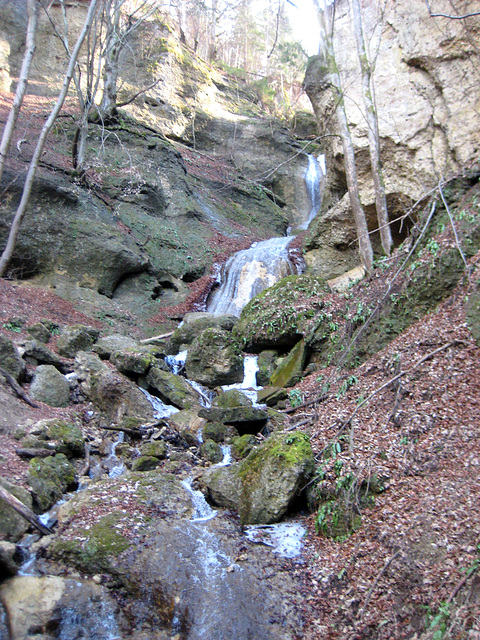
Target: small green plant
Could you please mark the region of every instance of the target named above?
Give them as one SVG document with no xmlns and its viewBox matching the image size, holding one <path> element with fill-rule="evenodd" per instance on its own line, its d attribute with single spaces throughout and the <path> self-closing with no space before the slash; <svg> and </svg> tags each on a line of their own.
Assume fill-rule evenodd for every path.
<svg viewBox="0 0 480 640">
<path fill-rule="evenodd" d="M 358 378 L 356 376 L 352 375 L 347 378 L 342 384 L 336 395 L 337 399 L 338 399 L 342 398 L 351 387 L 358 382 Z"/>
<path fill-rule="evenodd" d="M 438 243 L 432 238 L 430 238 L 427 243 L 427 248 L 434 257 L 436 257 L 440 249 L 440 247 Z"/>
<path fill-rule="evenodd" d="M 13 332 L 20 333 L 23 325 L 24 323 L 22 320 L 18 319 L 12 319 L 3 324 L 3 328 Z"/>
<path fill-rule="evenodd" d="M 433 631 L 432 640 L 441 640 L 445 635 L 447 628 L 447 623 L 450 616 L 450 611 L 451 603 L 447 602 L 441 602 L 438 609 L 438 611 L 432 618 L 430 611 L 427 610 L 427 631 Z"/>
<path fill-rule="evenodd" d="M 290 390 L 288 395 L 290 403 L 292 408 L 295 408 L 303 404 L 303 395 L 300 390 L 296 389 L 291 389 L 293 390 Z"/>
</svg>

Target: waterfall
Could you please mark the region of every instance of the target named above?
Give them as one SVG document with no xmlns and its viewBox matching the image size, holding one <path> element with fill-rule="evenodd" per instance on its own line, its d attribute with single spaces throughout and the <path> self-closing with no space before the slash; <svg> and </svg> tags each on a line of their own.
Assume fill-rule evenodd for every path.
<svg viewBox="0 0 480 640">
<path fill-rule="evenodd" d="M 312 155 L 308 154 L 308 165 L 305 176 L 305 181 L 307 190 L 310 200 L 311 208 L 308 216 L 304 223 L 298 228 L 302 229 L 306 229 L 311 222 L 319 212 L 321 204 L 321 184 L 324 173 L 323 167 L 324 165 L 324 156 L 320 156 L 318 160 Z"/>
<path fill-rule="evenodd" d="M 207 303 L 207 311 L 213 313 L 234 315 L 239 316 L 243 307 L 255 296 L 281 279 L 296 272 L 293 264 L 290 260 L 287 247 L 292 237 L 280 237 L 254 243 L 250 248 L 236 253 L 226 263 L 221 286 L 213 291 Z"/>
</svg>

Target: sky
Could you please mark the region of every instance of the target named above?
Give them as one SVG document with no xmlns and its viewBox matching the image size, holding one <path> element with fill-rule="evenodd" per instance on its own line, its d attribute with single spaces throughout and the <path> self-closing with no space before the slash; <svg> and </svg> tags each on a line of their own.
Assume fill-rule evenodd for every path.
<svg viewBox="0 0 480 640">
<path fill-rule="evenodd" d="M 319 32 L 317 15 L 313 0 L 291 0 L 291 2 L 286 2 L 285 5 L 292 27 L 295 36 L 303 45 L 309 55 L 314 55 L 318 53 L 319 43 Z"/>
</svg>

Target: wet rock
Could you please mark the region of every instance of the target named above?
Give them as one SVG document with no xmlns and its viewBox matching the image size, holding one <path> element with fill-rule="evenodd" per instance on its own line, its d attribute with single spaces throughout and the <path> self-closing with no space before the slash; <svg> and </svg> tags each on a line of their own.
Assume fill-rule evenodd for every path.
<svg viewBox="0 0 480 640">
<path fill-rule="evenodd" d="M 19 560 L 18 555 L 16 552 L 16 545 L 10 542 L 0 540 L 0 581 L 6 578 L 17 574 L 19 565 Z"/>
<path fill-rule="evenodd" d="M 22 448 L 47 449 L 56 453 L 64 453 L 68 459 L 84 455 L 85 440 L 81 429 L 76 425 L 57 418 L 41 420 L 27 429 L 25 437 L 22 440 L 20 445 Z"/>
<path fill-rule="evenodd" d="M 260 446 L 254 449 L 242 462 L 226 467 L 221 467 L 206 471 L 202 477 L 202 481 L 215 504 L 238 510 L 242 524 L 266 524 L 277 522 L 287 511 L 303 486 L 307 483 L 314 471 L 315 465 L 313 453 L 307 436 L 303 434 L 290 434 L 282 433 L 273 435 Z"/>
<path fill-rule="evenodd" d="M 223 453 L 221 447 L 214 440 L 208 439 L 200 446 L 200 454 L 202 458 L 212 463 L 220 462 L 223 458 Z"/>
<path fill-rule="evenodd" d="M 108 359 L 114 352 L 138 348 L 138 342 L 132 338 L 119 334 L 113 334 L 99 338 L 93 346 L 92 351 L 98 354 L 103 359 Z"/>
<path fill-rule="evenodd" d="M 35 339 L 26 342 L 24 355 L 36 364 L 46 364 L 54 366 L 62 372 L 65 368 L 65 364 L 62 359 L 49 349 L 41 342 Z"/>
<path fill-rule="evenodd" d="M 29 465 L 27 478 L 33 494 L 33 508 L 38 513 L 43 513 L 47 511 L 59 500 L 66 491 L 76 488 L 77 484 L 76 470 L 64 454 L 57 454 L 55 456 L 43 459 L 37 458 L 32 459 Z"/>
<path fill-rule="evenodd" d="M 288 395 L 285 389 L 276 387 L 265 387 L 257 392 L 257 402 L 261 404 L 265 404 L 270 407 L 277 405 L 278 403 L 287 399 Z"/>
<path fill-rule="evenodd" d="M 17 348 L 12 341 L 0 332 L 0 368 L 4 370 L 15 378 L 19 383 L 24 379 L 26 371 L 26 365 L 19 353 Z"/>
<path fill-rule="evenodd" d="M 70 389 L 69 384 L 65 377 L 52 365 L 41 365 L 36 368 L 33 380 L 30 389 L 30 394 L 33 399 L 43 402 L 54 407 L 66 407 L 69 402 Z"/>
<path fill-rule="evenodd" d="M 63 357 L 74 358 L 79 351 L 87 350 L 93 345 L 99 334 L 98 330 L 88 326 L 82 325 L 65 326 L 57 341 L 57 345 L 58 351 Z"/>
<path fill-rule="evenodd" d="M 45 639 L 54 637 L 71 639 L 83 637 L 96 638 L 107 638 L 120 637 L 122 620 L 116 605 L 104 588 L 91 581 L 65 579 L 54 576 L 39 577 L 29 576 L 18 576 L 7 581 L 0 588 L 0 598 L 8 615 L 11 637 L 17 640 L 30 640 L 33 636 Z"/>
<path fill-rule="evenodd" d="M 288 355 L 275 370 L 270 379 L 270 382 L 273 387 L 281 387 L 281 388 L 294 386 L 301 378 L 307 356 L 307 347 L 303 338 L 290 352 Z"/>
<path fill-rule="evenodd" d="M 187 349 L 200 334 L 203 331 L 208 328 L 219 328 L 230 332 L 237 320 L 236 316 L 196 312 L 194 313 L 189 313 L 184 316 L 182 325 L 176 329 L 170 338 L 168 344 L 168 352 L 174 356 L 181 351 Z"/>
<path fill-rule="evenodd" d="M 147 378 L 147 383 L 156 390 L 161 398 L 165 401 L 173 405 L 182 409 L 189 409 L 200 405 L 200 396 L 185 379 L 170 372 L 164 371 L 155 366 L 149 371 Z"/>
<path fill-rule="evenodd" d="M 190 497 L 177 478 L 157 470 L 141 472 L 127 472 L 117 479 L 102 480 L 88 486 L 85 490 L 78 492 L 66 503 L 60 507 L 58 515 L 59 523 L 65 535 L 54 540 L 47 550 L 48 555 L 55 560 L 61 560 L 90 574 L 111 571 L 115 574 L 119 567 L 119 555 L 134 544 L 133 532 L 139 536 L 148 531 L 150 524 L 159 518 L 192 517 L 192 506 Z M 90 527 L 86 529 L 84 521 L 76 517 L 79 512 L 89 512 Z"/>
<path fill-rule="evenodd" d="M 252 406 L 252 401 L 243 393 L 237 389 L 229 389 L 215 397 L 212 403 L 213 407 L 225 408 L 226 409 L 234 408 L 244 406 Z"/>
<path fill-rule="evenodd" d="M 169 418 L 170 424 L 175 428 L 176 428 L 181 435 L 188 443 L 191 447 L 199 443 L 199 433 L 204 428 L 207 423 L 206 419 L 199 417 L 197 411 L 182 410 L 176 413 Z"/>
<path fill-rule="evenodd" d="M 13 509 L 2 500 L 0 502 L 0 538 L 13 542 L 17 542 L 29 528 L 29 523 Z M 0 485 L 17 498 L 30 509 L 32 509 L 32 497 L 29 491 L 22 487 L 13 484 L 0 477 Z"/>
<path fill-rule="evenodd" d="M 189 349 L 185 365 L 186 373 L 188 378 L 207 386 L 212 387 L 236 383 L 243 381 L 243 359 L 238 342 L 232 336 L 230 332 L 217 328 L 211 328 L 203 331 L 193 342 Z"/>
</svg>

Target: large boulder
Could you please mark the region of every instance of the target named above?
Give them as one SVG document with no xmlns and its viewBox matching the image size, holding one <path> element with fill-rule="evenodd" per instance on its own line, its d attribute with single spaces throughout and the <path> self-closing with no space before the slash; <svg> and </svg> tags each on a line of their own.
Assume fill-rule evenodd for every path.
<svg viewBox="0 0 480 640">
<path fill-rule="evenodd" d="M 37 364 L 44 364 L 51 365 L 64 372 L 65 364 L 60 357 L 49 349 L 40 341 L 36 339 L 33 339 L 26 342 L 24 355 L 30 363 Z"/>
<path fill-rule="evenodd" d="M 14 343 L 2 333 L 0 331 L 0 369 L 4 369 L 8 373 L 14 377 L 19 382 L 23 380 L 26 370 L 26 366 L 25 362 L 21 357 Z"/>
<path fill-rule="evenodd" d="M 87 629 L 89 638 L 107 638 L 120 637 L 120 632 L 122 619 L 117 606 L 104 587 L 90 581 L 49 576 L 17 576 L 3 583 L 0 588 L 0 601 L 4 605 L 8 618 L 11 636 L 17 640 L 28 640 L 33 637 L 50 638 L 57 637 L 70 639 L 84 637 Z"/>
<path fill-rule="evenodd" d="M 82 431 L 78 425 L 57 418 L 41 420 L 27 429 L 25 437 L 21 441 L 21 447 L 28 449 L 47 449 L 56 453 L 63 453 L 69 458 L 82 456 L 84 452 L 85 440 Z"/>
<path fill-rule="evenodd" d="M 151 366 L 155 364 L 156 360 L 155 356 L 146 348 L 142 349 L 132 349 L 117 351 L 113 352 L 110 356 L 110 360 L 115 366 L 119 372 L 129 375 L 145 375 Z"/>
<path fill-rule="evenodd" d="M 0 499 L 0 539 L 16 542 L 22 537 L 29 527 L 29 523 L 5 502 Z M 24 504 L 30 509 L 32 509 L 32 497 L 29 491 L 22 487 L 13 484 L 0 477 L 0 485 Z"/>
<path fill-rule="evenodd" d="M 162 400 L 182 409 L 190 409 L 200 405 L 200 396 L 194 388 L 182 377 L 154 366 L 149 372 L 147 376 L 147 382 L 158 394 Z"/>
<path fill-rule="evenodd" d="M 135 418 L 147 422 L 153 420 L 154 408 L 145 395 L 136 384 L 118 372 L 107 369 L 97 374 L 92 374 L 89 378 L 86 386 L 89 390 L 88 394 L 93 403 L 113 422 L 118 423 L 127 418 Z"/>
<path fill-rule="evenodd" d="M 302 339 L 291 351 L 288 355 L 275 370 L 270 378 L 270 382 L 273 387 L 290 387 L 295 385 L 301 378 L 305 364 L 308 350 L 304 340 Z"/>
<path fill-rule="evenodd" d="M 66 407 L 69 402 L 70 389 L 69 384 L 65 376 L 60 373 L 54 365 L 41 365 L 36 368 L 33 380 L 30 389 L 30 394 L 33 399 L 43 402 L 54 407 Z"/>
<path fill-rule="evenodd" d="M 27 479 L 32 490 L 34 510 L 38 513 L 43 513 L 49 510 L 55 503 L 61 499 L 63 494 L 68 490 L 76 488 L 77 484 L 76 470 L 64 454 L 59 454 L 44 459 L 36 458 L 32 459 L 29 466 Z"/>
<path fill-rule="evenodd" d="M 91 350 L 98 354 L 101 358 L 108 359 L 114 352 L 138 348 L 139 345 L 137 341 L 130 337 L 119 334 L 114 334 L 98 338 Z"/>
<path fill-rule="evenodd" d="M 300 433 L 291 434 L 280 433 L 271 436 L 265 443 L 251 451 L 246 459 L 228 467 L 219 467 L 208 470 L 202 477 L 202 482 L 212 500 L 219 505 L 239 511 L 242 524 L 266 524 L 277 522 L 285 514 L 313 473 L 315 468 L 313 452 L 307 436 Z"/>
<path fill-rule="evenodd" d="M 244 374 L 243 365 L 243 359 L 238 342 L 233 338 L 231 333 L 219 328 L 210 328 L 203 331 L 194 341 L 189 349 L 185 365 L 187 377 L 195 381 L 210 387 L 225 385 L 241 382 Z"/>
<path fill-rule="evenodd" d="M 57 341 L 58 352 L 62 355 L 69 358 L 74 358 L 79 351 L 88 350 L 93 344 L 99 335 L 99 331 L 95 328 L 83 325 L 65 326 Z"/>
</svg>

